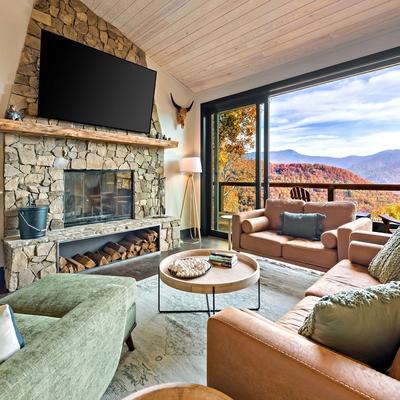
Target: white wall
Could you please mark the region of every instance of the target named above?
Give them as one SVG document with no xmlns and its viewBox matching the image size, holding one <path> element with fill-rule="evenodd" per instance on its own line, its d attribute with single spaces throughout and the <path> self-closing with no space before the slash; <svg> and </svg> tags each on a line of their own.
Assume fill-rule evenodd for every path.
<svg viewBox="0 0 400 400">
<path fill-rule="evenodd" d="M 2 119 L 8 103 L 11 87 L 14 81 L 15 75 L 19 62 L 25 39 L 27 28 L 33 5 L 34 0 L 0 0 L 0 116 Z"/>
<path fill-rule="evenodd" d="M 189 112 L 187 116 L 184 129 L 177 125 L 176 118 L 176 110 L 171 101 L 170 96 L 172 92 L 175 101 L 182 106 L 188 106 L 194 97 L 193 92 L 161 68 L 155 63 L 151 59 L 147 58 L 148 67 L 158 71 L 155 96 L 155 101 L 163 134 L 172 139 L 179 141 L 179 146 L 175 149 L 166 149 L 164 154 L 166 183 L 166 212 L 170 215 L 179 216 L 180 214 L 186 181 L 186 177 L 179 172 L 179 162 L 182 158 L 193 154 L 194 116 L 194 111 Z M 180 225 L 184 229 L 189 227 L 188 209 L 185 209 L 183 220 Z"/>
</svg>

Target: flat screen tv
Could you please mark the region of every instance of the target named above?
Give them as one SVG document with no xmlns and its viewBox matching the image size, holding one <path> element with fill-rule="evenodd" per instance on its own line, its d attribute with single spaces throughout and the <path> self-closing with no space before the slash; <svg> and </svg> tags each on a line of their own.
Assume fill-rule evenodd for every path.
<svg viewBox="0 0 400 400">
<path fill-rule="evenodd" d="M 156 76 L 156 72 L 144 67 L 108 54 L 44 30 L 41 37 L 38 113 L 40 117 L 56 119 L 146 133 L 150 131 Z"/>
</svg>

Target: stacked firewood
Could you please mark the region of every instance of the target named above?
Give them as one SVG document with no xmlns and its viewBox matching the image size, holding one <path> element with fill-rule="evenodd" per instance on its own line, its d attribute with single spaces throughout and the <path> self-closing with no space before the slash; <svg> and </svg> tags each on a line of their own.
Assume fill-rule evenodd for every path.
<svg viewBox="0 0 400 400">
<path fill-rule="evenodd" d="M 83 254 L 77 254 L 72 257 L 59 257 L 59 271 L 63 273 L 74 273 L 79 272 L 99 266 L 103 266 L 114 262 L 128 259 L 158 251 L 158 247 L 157 242 L 158 234 L 156 231 L 149 229 L 144 229 L 137 232 L 131 233 L 126 236 L 119 242 L 109 242 L 95 252 L 89 251 Z"/>
</svg>

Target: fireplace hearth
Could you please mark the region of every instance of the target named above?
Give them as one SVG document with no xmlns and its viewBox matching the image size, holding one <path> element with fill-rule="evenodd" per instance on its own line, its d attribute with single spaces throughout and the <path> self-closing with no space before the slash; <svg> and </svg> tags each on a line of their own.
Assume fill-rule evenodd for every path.
<svg viewBox="0 0 400 400">
<path fill-rule="evenodd" d="M 96 223 L 130 218 L 134 218 L 133 206 L 134 202 L 133 179 L 133 172 L 124 170 L 64 170 L 64 226 L 66 227 Z"/>
</svg>

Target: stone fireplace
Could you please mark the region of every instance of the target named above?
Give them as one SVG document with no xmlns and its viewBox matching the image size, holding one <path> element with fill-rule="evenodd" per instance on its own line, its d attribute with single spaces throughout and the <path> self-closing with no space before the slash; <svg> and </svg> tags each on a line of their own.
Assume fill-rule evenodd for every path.
<svg viewBox="0 0 400 400">
<path fill-rule="evenodd" d="M 65 174 L 88 171 L 92 175 L 96 171 L 123 171 L 131 175 L 134 183 L 133 189 L 135 194 L 132 198 L 132 211 L 129 217 L 141 218 L 157 214 L 160 206 L 157 196 L 159 182 L 164 170 L 163 149 L 111 143 L 100 143 L 82 140 L 60 139 L 45 137 L 32 137 L 6 134 L 5 138 L 4 159 L 5 195 L 5 232 L 7 237 L 18 233 L 17 208 L 27 205 L 29 195 L 33 196 L 37 204 L 49 204 L 49 210 L 48 223 L 51 230 L 64 228 L 64 221 L 68 221 L 71 215 L 64 215 L 65 200 L 64 195 L 68 194 L 64 178 Z M 94 192 L 92 206 L 94 207 Z"/>
<path fill-rule="evenodd" d="M 65 227 L 117 220 L 130 218 L 134 218 L 133 212 L 134 196 L 133 186 L 134 188 L 133 171 L 117 170 L 64 170 L 64 225 Z"/>
<path fill-rule="evenodd" d="M 159 250 L 163 251 L 180 246 L 180 220 L 176 217 L 154 218 L 164 206 L 164 196 L 160 194 L 159 186 L 164 173 L 164 148 L 177 147 L 177 143 L 154 139 L 161 131 L 156 106 L 153 107 L 150 137 L 130 132 L 49 119 L 37 118 L 37 104 L 41 31 L 45 29 L 129 61 L 146 66 L 145 53 L 122 34 L 119 30 L 96 15 L 79 0 L 36 0 L 32 13 L 23 50 L 9 102 L 25 112 L 24 123 L 12 123 L 0 119 L 0 133 L 4 132 L 4 246 L 6 283 L 9 290 L 13 291 L 49 274 L 59 272 L 59 250 L 65 241 L 88 243 L 104 236 L 110 238 L 124 236 L 124 232 L 153 227 L 159 234 Z M 31 195 L 38 205 L 45 204 L 49 206 L 47 235 L 43 238 L 28 240 L 19 240 L 17 209 L 26 205 Z"/>
</svg>

